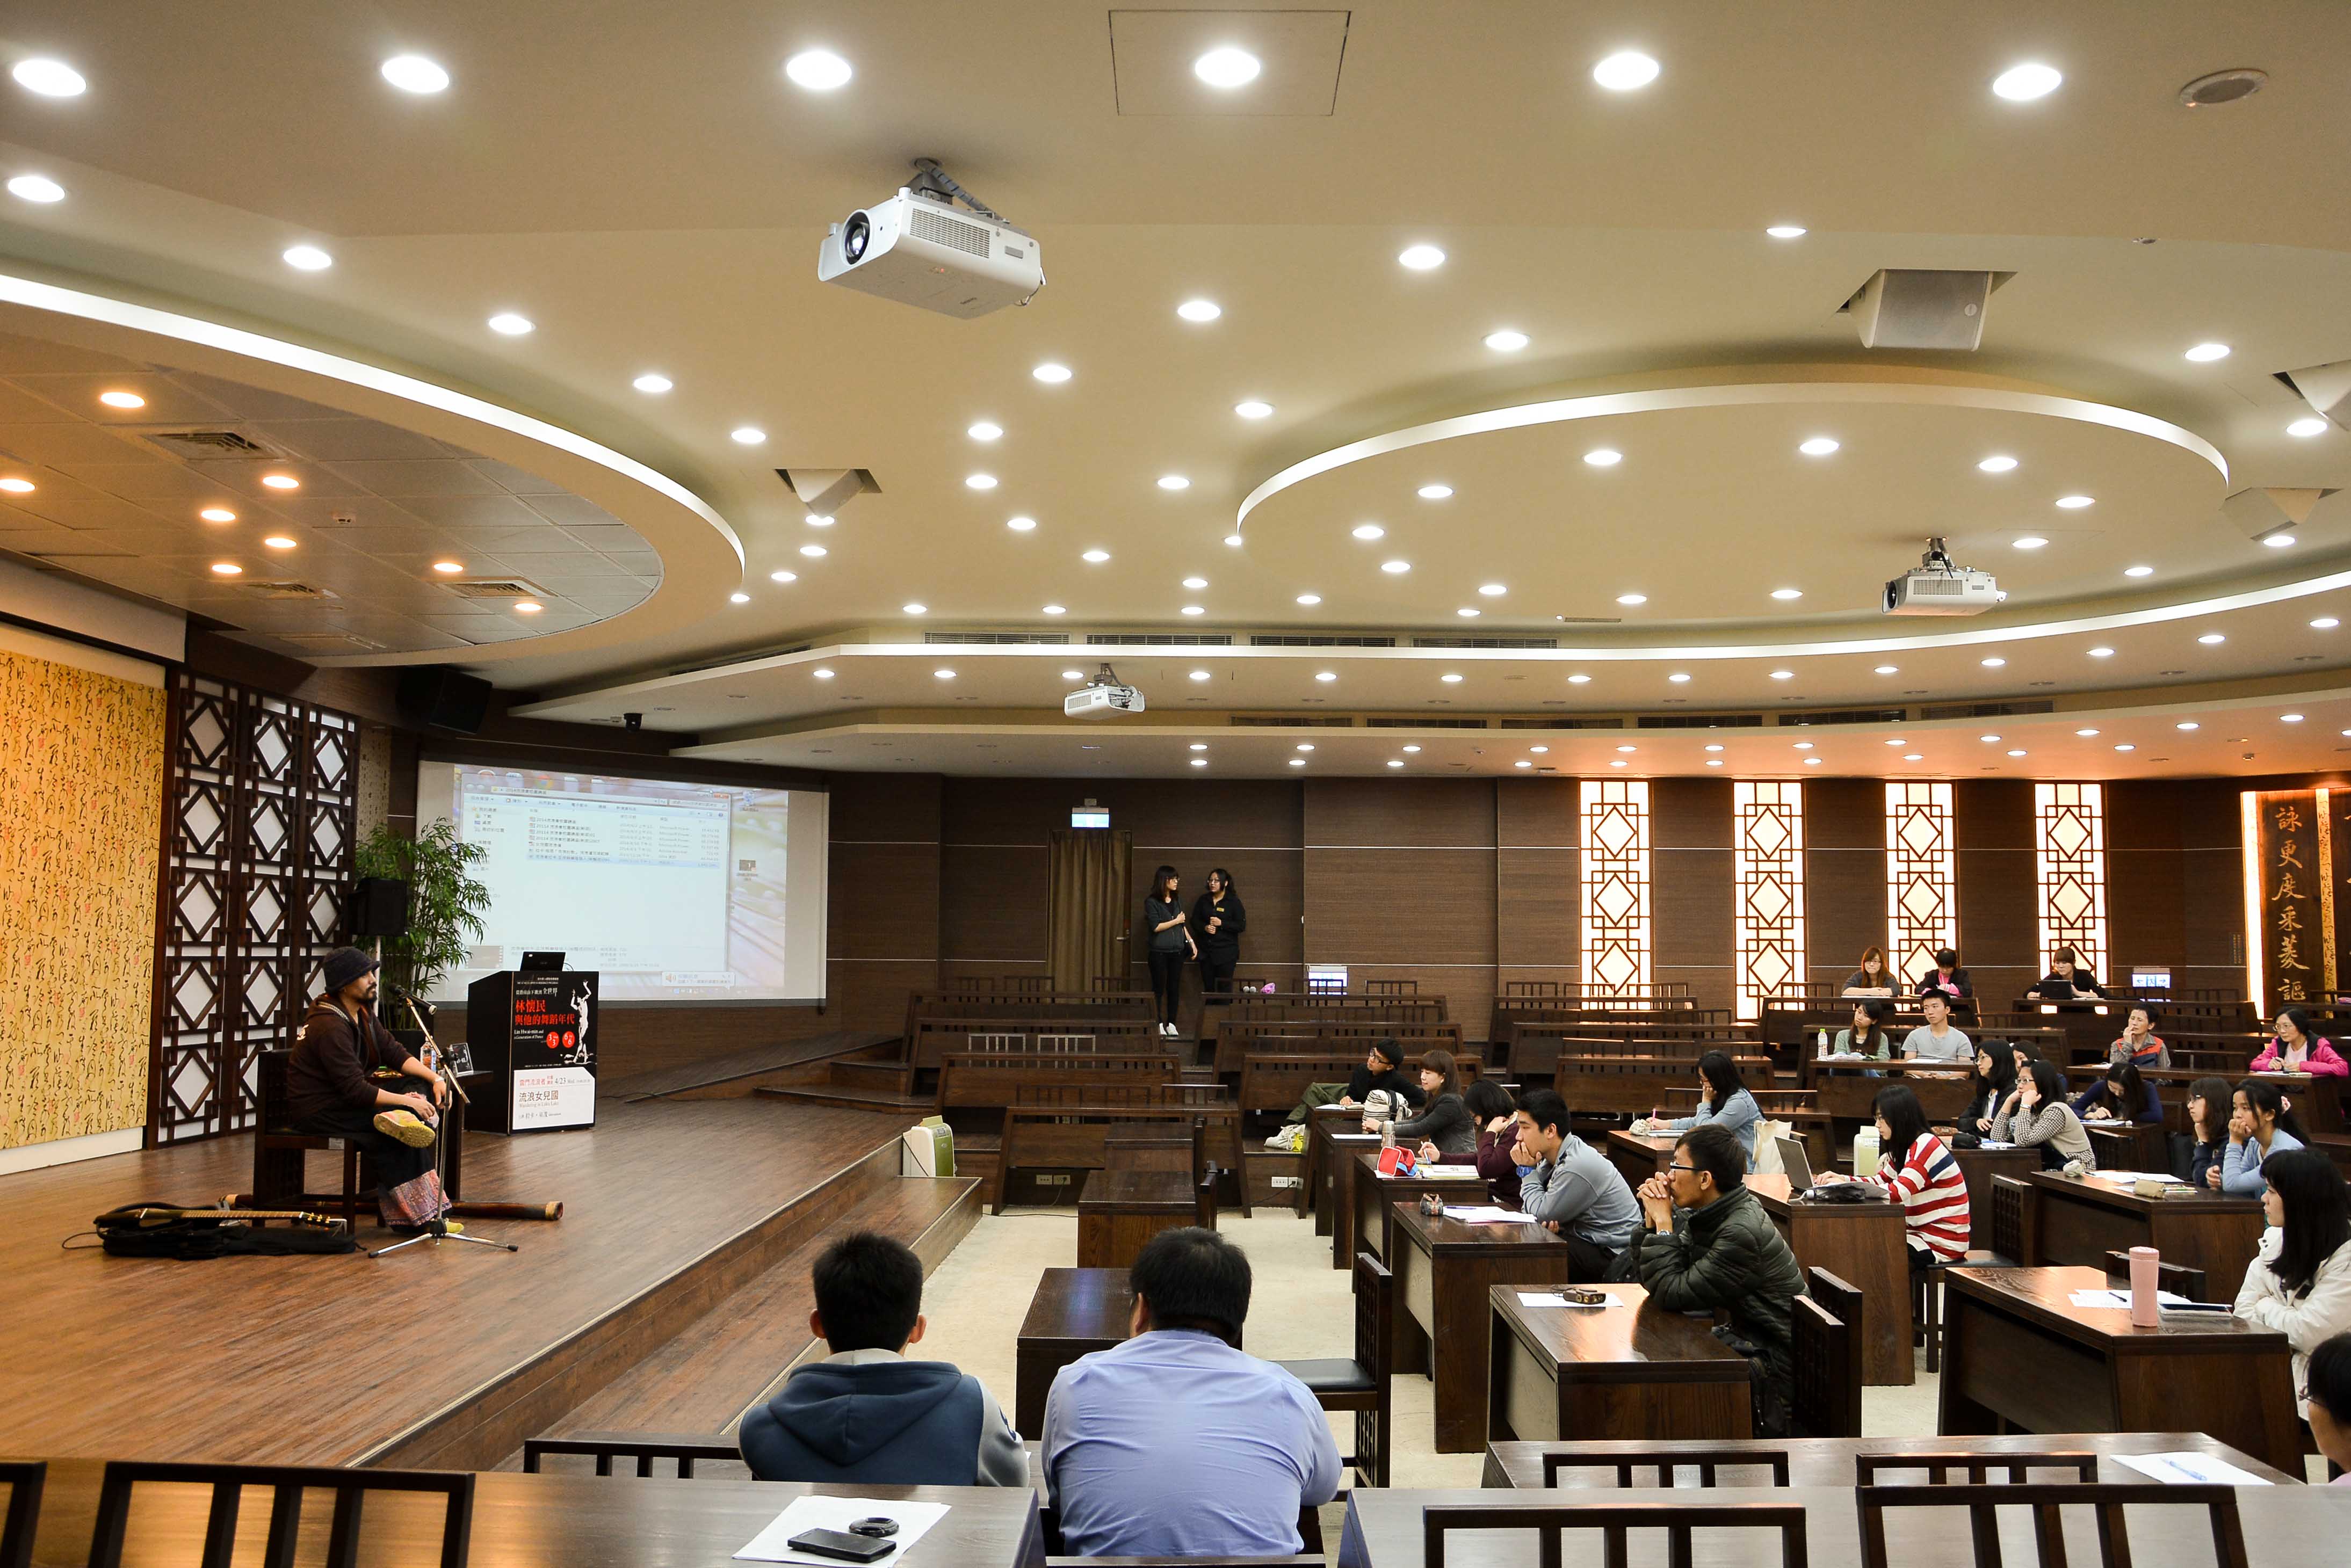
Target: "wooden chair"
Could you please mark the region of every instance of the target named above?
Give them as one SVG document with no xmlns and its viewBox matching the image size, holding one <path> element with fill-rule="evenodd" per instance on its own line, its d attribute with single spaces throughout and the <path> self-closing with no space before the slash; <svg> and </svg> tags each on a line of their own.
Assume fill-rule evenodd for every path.
<svg viewBox="0 0 2351 1568">
<path fill-rule="evenodd" d="M 1975 1568 L 2001 1568 L 1996 1510 L 2006 1505 L 2032 1509 L 2037 1558 L 2043 1568 L 2064 1568 L 2066 1561 L 2060 1509 L 2070 1503 L 2096 1509 L 2101 1568 L 2130 1568 L 2125 1507 L 2202 1506 L 2207 1510 L 2218 1568 L 2247 1568 L 2248 1560 L 2234 1487 L 2163 1483 L 2119 1484 L 2077 1483 L 1859 1486 L 1855 1494 L 1860 1522 L 1863 1568 L 1889 1568 L 1884 1514 L 1888 1508 L 1964 1507 L 1970 1511 Z"/>
<path fill-rule="evenodd" d="M 1445 1568 L 1447 1537 L 1453 1532 L 1530 1529 L 1539 1532 L 1541 1563 L 1558 1564 L 1562 1559 L 1560 1537 L 1567 1530 L 1598 1530 L 1604 1532 L 1604 1562 L 1611 1568 L 1620 1568 L 1628 1562 L 1627 1535 L 1634 1529 L 1661 1529 L 1668 1532 L 1668 1562 L 1677 1568 L 1687 1568 L 1692 1530 L 1771 1529 L 1780 1532 L 1782 1568 L 1807 1568 L 1806 1512 L 1802 1506 L 1761 1501 L 1692 1503 L 1656 1501 L 1562 1501 L 1546 1506 L 1433 1506 L 1423 1510 L 1424 1568 Z M 1477 1557 L 1480 1563 L 1490 1560 L 1490 1549 Z"/>
<path fill-rule="evenodd" d="M 1857 1438 L 1861 1436 L 1865 1308 L 1862 1293 L 1823 1268 L 1808 1271 L 1808 1295 L 1792 1301 L 1792 1423 L 1798 1435 L 1810 1438 Z"/>
<path fill-rule="evenodd" d="M 1040 1534 L 1047 1553 L 1045 1562 L 1049 1568 L 1322 1568 L 1325 1563 L 1319 1508 L 1301 1505 L 1297 1524 L 1301 1544 L 1301 1554 L 1275 1556 L 1222 1555 L 1179 1557 L 1079 1557 L 1065 1555 L 1057 1511 L 1050 1505 L 1040 1506 Z"/>
<path fill-rule="evenodd" d="M 2158 1262 L 2158 1289 L 2169 1291 L 2192 1302 L 2208 1302 L 2206 1271 L 2181 1264 Z M 2104 1267 L 2110 1280 L 2126 1280 L 2129 1273 L 2130 1260 L 2127 1251 L 2111 1250 L 2104 1253 Z"/>
<path fill-rule="evenodd" d="M 1417 995 L 1418 988 L 1416 980 L 1390 979 L 1368 981 L 1365 984 L 1365 994 L 1375 996 L 1395 996 Z"/>
<path fill-rule="evenodd" d="M 1698 1470 L 1700 1486 L 1714 1488 L 1719 1468 L 1766 1465 L 1772 1473 L 1771 1486 L 1790 1486 L 1790 1451 L 1784 1447 L 1765 1444 L 1684 1442 L 1672 1447 L 1643 1451 L 1613 1450 L 1601 1454 L 1574 1451 L 1552 1451 L 1542 1454 L 1542 1486 L 1554 1487 L 1562 1469 L 1614 1469 L 1619 1489 L 1635 1487 L 1634 1469 L 1653 1465 L 1657 1471 L 1656 1486 L 1661 1489 L 1675 1487 L 1677 1469 L 1693 1467 Z"/>
<path fill-rule="evenodd" d="M 1196 1188 L 1196 1224 L 1200 1228 L 1212 1231 L 1217 1229 L 1217 1184 L 1220 1173 L 1217 1167 L 1212 1163 L 1206 1165 Z"/>
<path fill-rule="evenodd" d="M 341 1169 L 340 1204 L 347 1232 L 355 1231 L 359 1199 L 373 1183 L 363 1181 L 361 1147 L 355 1139 L 294 1131 L 287 1124 L 287 1079 L 291 1050 L 277 1049 L 259 1052 L 256 1056 L 257 1096 L 252 1184 L 254 1207 L 264 1210 L 308 1208 L 305 1157 L 309 1150 L 340 1148 Z"/>
<path fill-rule="evenodd" d="M 1879 1471 L 1927 1470 L 1930 1484 L 1944 1485 L 1951 1469 L 1964 1470 L 1969 1484 L 1985 1485 L 1991 1470 L 2006 1470 L 2011 1483 L 2023 1484 L 2032 1469 L 2072 1469 L 2081 1481 L 2093 1482 L 2098 1479 L 2098 1454 L 2086 1450 L 2043 1452 L 2022 1454 L 2005 1451 L 1945 1451 L 1934 1453 L 1883 1453 L 1856 1455 L 1856 1485 L 1873 1485 Z"/>
<path fill-rule="evenodd" d="M 1390 1380 L 1392 1370 L 1394 1283 L 1392 1272 L 1369 1252 L 1358 1252 L 1354 1265 L 1355 1347 L 1353 1359 L 1296 1359 L 1277 1363 L 1304 1384 L 1325 1410 L 1355 1413 L 1354 1452 L 1342 1462 L 1355 1469 L 1363 1484 L 1374 1488 L 1387 1487 L 1390 1474 Z"/>
<path fill-rule="evenodd" d="M 612 1476 L 615 1459 L 633 1459 L 635 1477 L 653 1477 L 655 1459 L 675 1460 L 678 1479 L 694 1479 L 697 1461 L 743 1462 L 738 1446 L 705 1433 L 674 1434 L 646 1431 L 593 1431 L 565 1437 L 538 1437 L 525 1439 L 523 1454 L 524 1473 L 541 1473 L 543 1459 L 549 1455 L 583 1455 L 594 1458 L 596 1476 Z"/>
<path fill-rule="evenodd" d="M 246 1487 L 266 1487 L 273 1493 L 263 1568 L 292 1568 L 306 1490 L 329 1490 L 335 1495 L 332 1525 L 325 1553 L 326 1568 L 357 1568 L 363 1499 L 369 1491 L 435 1493 L 446 1498 L 439 1568 L 463 1568 L 467 1560 L 475 1479 L 471 1473 L 366 1469 L 110 1460 L 105 1466 L 89 1557 L 89 1568 L 121 1568 L 134 1488 L 141 1483 L 209 1486 L 213 1492 L 201 1561 L 204 1568 L 230 1568 L 242 1493 Z"/>
<path fill-rule="evenodd" d="M 1972 1249 L 1955 1264 L 1938 1261 L 1911 1275 L 1915 1342 L 1924 1345 L 1928 1371 L 1939 1373 L 1943 1334 L 1941 1271 L 1951 1266 L 2024 1267 L 2032 1243 L 2028 1233 L 2034 1190 L 2022 1179 L 1998 1175 L 1992 1179 L 1990 1249 Z"/>
<path fill-rule="evenodd" d="M 41 1461 L 0 1462 L 0 1481 L 9 1488 L 9 1499 L 4 1523 L 0 1523 L 0 1568 L 31 1568 L 33 1549 L 46 1478 L 46 1463 Z"/>
</svg>

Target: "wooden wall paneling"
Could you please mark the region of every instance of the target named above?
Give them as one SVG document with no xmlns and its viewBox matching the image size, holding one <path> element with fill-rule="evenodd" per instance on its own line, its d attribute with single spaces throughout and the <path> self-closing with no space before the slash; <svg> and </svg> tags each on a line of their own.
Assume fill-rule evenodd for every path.
<svg viewBox="0 0 2351 1568">
<path fill-rule="evenodd" d="M 1140 903 L 1159 864 L 1176 867 L 1186 908 L 1206 890 L 1207 871 L 1220 866 L 1232 877 L 1248 914 L 1237 974 L 1276 979 L 1286 989 L 1302 989 L 1304 953 L 1303 899 L 1303 852 L 1299 848 L 1219 848 L 1137 842 L 1134 846 L 1130 881 L 1135 906 L 1129 944 L 1128 981 L 1138 990 L 1148 986 Z"/>
<path fill-rule="evenodd" d="M 1570 779 L 1509 780 L 1496 784 L 1496 992 L 1500 992 L 1510 981 L 1573 981 L 1580 976 L 1580 820 L 1576 781 Z"/>
<path fill-rule="evenodd" d="M 1886 806 L 1883 781 L 1869 779 L 1826 779 L 1805 782 L 1807 965 L 1808 979 L 1841 982 L 1857 969 L 1865 948 L 1885 945 L 1886 938 Z"/>
<path fill-rule="evenodd" d="M 1731 781 L 1708 778 L 1662 778 L 1650 781 L 1654 950 L 1653 979 L 1659 983 L 1688 982 L 1701 1008 L 1730 1008 L 1734 1001 L 1733 795 Z"/>
<path fill-rule="evenodd" d="M 1496 796 L 1492 780 L 1308 780 L 1304 791 L 1306 956 L 1311 962 L 1346 962 L 1352 986 L 1360 979 L 1412 979 L 1423 994 L 1444 994 L 1467 1039 L 1484 1039 L 1490 1015 L 1496 947 Z"/>
<path fill-rule="evenodd" d="M 1045 846 L 945 844 L 940 848 L 940 959 L 955 972 L 1023 972 L 1042 967 L 1046 961 L 1049 848 Z"/>
<path fill-rule="evenodd" d="M 2011 1004 L 2043 973 L 2038 950 L 2038 889 L 2034 854 L 2033 784 L 2025 780 L 1956 781 L 1952 788 L 1960 954 L 1985 1007 Z"/>
<path fill-rule="evenodd" d="M 2105 784 L 2109 932 L 2113 954 L 2112 975 L 2100 977 L 2126 983 L 2133 965 L 2156 965 L 2172 969 L 2176 984 L 2187 961 L 2185 886 L 2181 845 L 2181 788 L 2176 780 L 2125 780 Z"/>
<path fill-rule="evenodd" d="M 827 1015 L 830 1028 L 893 1033 L 902 1026 L 909 991 L 935 988 L 940 979 L 940 829 L 943 780 L 935 774 L 838 775 L 829 788 L 829 889 Z"/>
<path fill-rule="evenodd" d="M 2209 779 L 2180 781 L 2182 921 L 2186 960 L 2184 971 L 2174 977 L 2177 986 L 2243 986 L 2245 981 L 2241 792 L 2247 788 L 2301 788 L 2296 781 Z M 2331 788 L 2343 787 L 2339 777 L 2318 780 Z"/>
<path fill-rule="evenodd" d="M 1303 789 L 1304 844 L 1311 850 L 1326 846 L 1493 847 L 1497 811 L 1496 781 L 1475 779 L 1390 780 L 1339 778 L 1307 781 Z"/>
</svg>

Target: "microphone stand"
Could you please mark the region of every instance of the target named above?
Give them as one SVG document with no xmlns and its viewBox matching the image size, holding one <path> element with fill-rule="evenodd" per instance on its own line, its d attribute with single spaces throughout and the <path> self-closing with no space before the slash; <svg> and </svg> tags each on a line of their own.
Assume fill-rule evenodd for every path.
<svg viewBox="0 0 2351 1568">
<path fill-rule="evenodd" d="M 452 1114 L 463 1116 L 463 1106 L 470 1103 L 418 1010 L 414 999 L 401 990 L 395 997 L 407 1011 L 413 1027 L 425 1036 L 426 1059 L 440 1084 L 445 1085 L 454 1097 L 443 1107 L 443 1126 L 435 1138 L 434 1169 L 438 1186 L 446 1146 L 446 1122 Z M 518 1253 L 518 1245 L 449 1231 L 445 1208 L 443 1215 L 426 1222 L 415 1235 L 366 1254 L 373 1260 L 423 1242 L 439 1243 L 446 1240 L 466 1242 Z M 448 1207 L 455 1207 L 455 1199 L 449 1199 Z"/>
</svg>

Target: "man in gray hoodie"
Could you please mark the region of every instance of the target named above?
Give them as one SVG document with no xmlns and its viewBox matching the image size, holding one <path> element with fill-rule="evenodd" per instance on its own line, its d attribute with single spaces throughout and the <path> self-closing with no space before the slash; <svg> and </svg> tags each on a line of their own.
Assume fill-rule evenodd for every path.
<svg viewBox="0 0 2351 1568">
<path fill-rule="evenodd" d="M 1590 1284 L 1604 1279 L 1641 1224 L 1641 1211 L 1629 1186 L 1609 1160 L 1570 1131 L 1570 1114 L 1562 1097 L 1553 1090 L 1534 1089 L 1521 1096 L 1517 1112 L 1518 1143 L 1512 1158 L 1521 1168 L 1531 1167 L 1520 1179 L 1521 1209 L 1568 1243 L 1571 1282 Z"/>
<path fill-rule="evenodd" d="M 809 1324 L 832 1354 L 794 1372 L 774 1397 L 744 1417 L 738 1441 L 746 1464 L 761 1480 L 955 1486 L 1028 1486 L 1025 1449 L 996 1401 L 980 1382 L 948 1363 L 906 1360 L 903 1349 L 922 1337 L 922 1264 L 909 1248 L 878 1234 L 862 1231 L 837 1241 L 820 1256 L 812 1272 L 816 1306 Z"/>
</svg>

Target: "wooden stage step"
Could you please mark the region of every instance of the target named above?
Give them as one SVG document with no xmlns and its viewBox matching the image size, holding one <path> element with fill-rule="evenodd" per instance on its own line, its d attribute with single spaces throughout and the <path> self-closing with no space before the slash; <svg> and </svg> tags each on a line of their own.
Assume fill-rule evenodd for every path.
<svg viewBox="0 0 2351 1568">
<path fill-rule="evenodd" d="M 767 1084 L 824 1083 L 834 1066 L 847 1059 L 903 1053 L 899 1036 L 871 1032 L 836 1031 L 805 1040 L 761 1044 L 716 1057 L 652 1070 L 601 1084 L 599 1096 L 632 1100 L 659 1097 L 740 1097 Z"/>
<path fill-rule="evenodd" d="M 936 1110 L 935 1096 L 913 1095 L 901 1090 L 837 1084 L 802 1086 L 767 1086 L 757 1091 L 758 1097 L 810 1105 L 926 1116 Z"/>
</svg>

